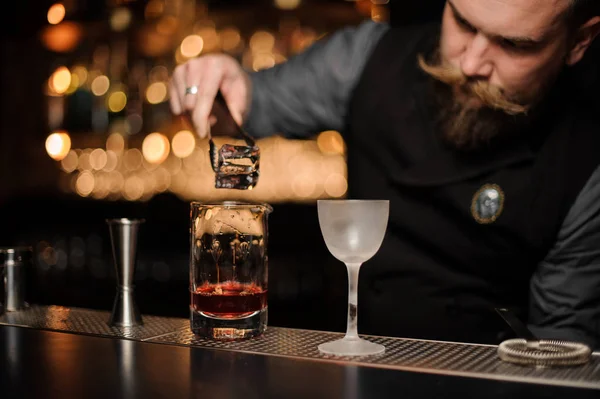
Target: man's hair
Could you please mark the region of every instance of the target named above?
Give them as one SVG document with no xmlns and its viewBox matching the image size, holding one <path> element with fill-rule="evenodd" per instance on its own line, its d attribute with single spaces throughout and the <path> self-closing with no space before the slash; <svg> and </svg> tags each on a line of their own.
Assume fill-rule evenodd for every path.
<svg viewBox="0 0 600 399">
<path fill-rule="evenodd" d="M 591 18 L 595 16 L 600 16 L 600 0 L 570 0 L 571 4 L 569 9 L 568 14 L 569 23 L 577 27 L 582 24 L 586 22 Z"/>
</svg>

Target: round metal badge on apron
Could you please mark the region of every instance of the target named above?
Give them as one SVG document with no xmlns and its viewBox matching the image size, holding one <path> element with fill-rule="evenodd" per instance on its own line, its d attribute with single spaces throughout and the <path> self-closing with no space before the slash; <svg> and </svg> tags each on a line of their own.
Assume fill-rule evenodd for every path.
<svg viewBox="0 0 600 399">
<path fill-rule="evenodd" d="M 472 215 L 477 222 L 481 224 L 489 224 L 495 222 L 502 213 L 504 205 L 504 194 L 502 190 L 498 185 L 492 184 L 486 184 L 477 191 L 473 197 L 471 205 L 471 211 Z"/>
</svg>

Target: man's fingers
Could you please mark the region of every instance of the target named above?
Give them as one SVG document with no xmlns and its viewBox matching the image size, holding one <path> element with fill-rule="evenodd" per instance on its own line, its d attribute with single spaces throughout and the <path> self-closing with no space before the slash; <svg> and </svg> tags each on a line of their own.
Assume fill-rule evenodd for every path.
<svg viewBox="0 0 600 399">
<path fill-rule="evenodd" d="M 169 84 L 169 85 L 170 107 L 173 114 L 176 115 L 180 115 L 183 111 L 180 101 L 179 95 L 175 86 L 172 80 Z"/>
<path fill-rule="evenodd" d="M 185 94 L 186 80 L 185 65 L 179 65 L 175 70 L 172 77 L 171 82 L 171 86 L 172 86 L 177 98 L 177 101 L 180 107 L 179 115 L 188 109 L 185 106 Z"/>
<path fill-rule="evenodd" d="M 169 82 L 170 105 L 172 112 L 176 115 L 180 115 L 183 111 L 180 94 L 178 89 L 179 85 L 177 82 L 178 79 L 180 79 L 181 72 L 181 68 L 177 67 L 174 71 Z"/>
<path fill-rule="evenodd" d="M 246 106 L 248 91 L 250 89 L 248 84 L 244 90 L 238 86 L 234 86 L 236 80 L 244 79 L 245 78 L 235 75 L 223 80 L 221 89 L 229 110 L 233 118 L 238 125 L 242 126 L 244 117 L 242 113 Z"/>
<path fill-rule="evenodd" d="M 174 114 L 189 113 L 196 131 L 200 138 L 206 137 L 211 126 L 216 124 L 215 117 L 211 117 L 211 113 L 217 92 L 221 89 L 234 120 L 241 125 L 243 121 L 247 101 L 248 82 L 243 81 L 243 72 L 237 62 L 229 57 L 210 55 L 191 60 L 177 67 L 173 73 L 169 86 L 170 102 L 171 108 Z"/>
<path fill-rule="evenodd" d="M 202 78 L 207 72 L 210 73 L 210 71 L 206 71 L 204 67 L 206 63 L 201 59 L 195 59 L 184 64 L 184 73 L 183 106 L 186 110 L 193 111 L 196 106 L 198 93 L 200 88 L 200 82 Z M 187 93 L 189 89 L 191 92 Z"/>
<path fill-rule="evenodd" d="M 192 118 L 198 134 L 203 138 L 207 136 L 207 128 L 212 107 L 221 82 L 221 76 L 208 73 L 203 75 L 199 83 L 198 90 L 196 97 L 195 107 L 192 112 Z"/>
</svg>

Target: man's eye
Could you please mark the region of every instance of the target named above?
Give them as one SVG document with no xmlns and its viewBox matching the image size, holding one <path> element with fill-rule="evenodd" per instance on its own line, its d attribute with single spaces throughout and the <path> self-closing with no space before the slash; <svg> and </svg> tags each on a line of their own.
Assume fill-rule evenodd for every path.
<svg viewBox="0 0 600 399">
<path fill-rule="evenodd" d="M 463 29 L 469 32 L 474 33 L 476 32 L 476 29 L 465 21 L 461 19 L 457 18 L 456 19 L 456 20 L 459 26 Z"/>
<path fill-rule="evenodd" d="M 501 39 L 500 44 L 504 49 L 515 52 L 530 52 L 535 51 L 535 47 L 528 44 L 525 44 L 506 39 Z"/>
<path fill-rule="evenodd" d="M 501 42 L 502 46 L 506 47 L 507 48 L 518 49 L 520 45 L 513 41 L 505 39 L 504 38 Z"/>
</svg>

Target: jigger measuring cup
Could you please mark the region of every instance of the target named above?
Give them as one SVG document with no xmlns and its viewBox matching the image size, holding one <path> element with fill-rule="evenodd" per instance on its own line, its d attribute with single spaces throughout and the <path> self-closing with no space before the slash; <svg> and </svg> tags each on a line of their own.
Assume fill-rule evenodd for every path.
<svg viewBox="0 0 600 399">
<path fill-rule="evenodd" d="M 137 241 L 139 226 L 145 221 L 142 219 L 132 219 L 122 218 L 120 219 L 107 219 L 106 221 L 109 227 L 112 247 L 112 251 L 115 265 L 117 282 L 117 291 L 111 316 L 108 323 L 110 326 L 129 327 L 144 324 L 135 300 L 134 291 L 134 282 L 136 259 Z"/>
</svg>

